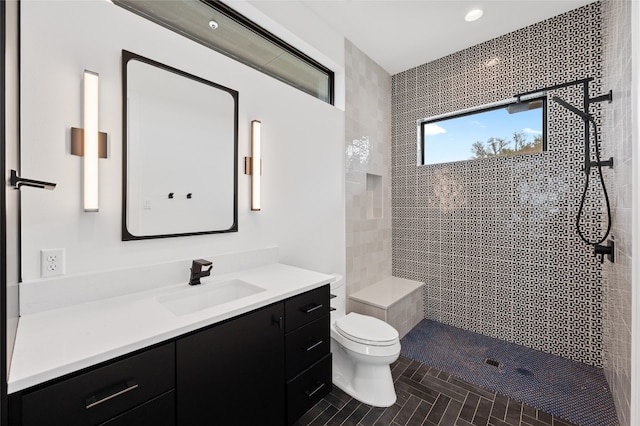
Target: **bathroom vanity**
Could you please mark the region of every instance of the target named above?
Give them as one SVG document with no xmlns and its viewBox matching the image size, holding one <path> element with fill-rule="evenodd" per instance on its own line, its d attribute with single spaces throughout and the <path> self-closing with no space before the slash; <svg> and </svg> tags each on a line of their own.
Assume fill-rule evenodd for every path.
<svg viewBox="0 0 640 426">
<path fill-rule="evenodd" d="M 11 425 L 134 425 L 141 424 L 189 426 L 219 424 L 248 425 L 283 425 L 292 423 L 331 390 L 331 357 L 329 341 L 329 276 L 284 265 L 273 264 L 203 284 L 201 288 L 170 288 L 73 307 L 26 318 L 25 330 L 17 341 L 17 354 L 40 347 L 41 365 L 27 365 L 16 357 L 10 399 Z M 229 302 L 195 310 L 171 312 L 162 305 L 161 301 L 181 299 L 196 293 L 201 301 L 214 289 L 230 282 L 250 284 L 264 290 Z M 56 333 L 62 342 L 75 335 L 79 342 L 66 348 L 63 342 L 47 351 L 39 342 L 25 341 L 34 326 L 44 327 L 40 336 Z M 135 323 L 135 314 L 122 322 L 123 311 L 146 308 L 149 320 L 142 324 Z M 99 337 L 106 341 L 97 349 L 85 348 L 81 341 L 85 336 L 88 346 Z M 147 329 L 147 338 L 133 343 L 132 336 L 144 334 L 144 329 L 132 332 L 124 327 Z M 55 329 L 74 316 L 76 321 L 73 330 Z M 95 363 L 85 357 L 93 351 L 97 360 L 102 356 L 110 359 Z M 67 362 L 60 364 L 60 352 L 67 351 Z M 85 318 L 76 317 L 86 312 Z"/>
</svg>

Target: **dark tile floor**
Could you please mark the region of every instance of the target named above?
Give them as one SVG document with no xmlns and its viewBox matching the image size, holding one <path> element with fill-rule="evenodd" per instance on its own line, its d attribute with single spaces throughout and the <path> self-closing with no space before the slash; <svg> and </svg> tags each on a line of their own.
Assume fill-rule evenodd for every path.
<svg viewBox="0 0 640 426">
<path fill-rule="evenodd" d="M 445 426 L 499 426 L 512 425 L 535 426 L 553 425 L 558 426 L 570 426 L 575 424 L 555 418 L 551 415 L 501 395 L 486 390 L 463 381 L 442 371 L 405 357 L 401 356 L 392 366 L 392 373 L 398 398 L 395 404 L 388 408 L 373 407 L 359 402 L 334 386 L 332 392 L 320 401 L 301 418 L 294 426 L 337 426 L 341 425 L 364 426 L 440 425 Z"/>
</svg>

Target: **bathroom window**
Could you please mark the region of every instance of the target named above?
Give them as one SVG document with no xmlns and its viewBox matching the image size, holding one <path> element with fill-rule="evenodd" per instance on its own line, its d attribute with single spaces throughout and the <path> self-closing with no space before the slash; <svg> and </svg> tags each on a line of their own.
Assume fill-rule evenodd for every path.
<svg viewBox="0 0 640 426">
<path fill-rule="evenodd" d="M 334 101 L 334 73 L 329 69 L 253 22 L 218 0 L 199 1 L 195 0 L 175 1 L 140 0 L 113 0 L 113 3 L 247 65 L 332 105 Z"/>
<path fill-rule="evenodd" d="M 434 164 L 477 159 L 535 153 L 546 151 L 546 97 L 538 97 L 518 102 L 510 101 L 486 106 L 479 109 L 466 110 L 429 118 L 419 122 L 420 151 L 419 156 L 420 164 Z"/>
</svg>

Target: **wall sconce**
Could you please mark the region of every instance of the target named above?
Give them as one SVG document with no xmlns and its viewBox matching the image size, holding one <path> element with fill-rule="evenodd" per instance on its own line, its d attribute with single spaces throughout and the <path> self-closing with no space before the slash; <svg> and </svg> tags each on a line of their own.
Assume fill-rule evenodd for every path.
<svg viewBox="0 0 640 426">
<path fill-rule="evenodd" d="M 84 86 L 84 111 L 83 115 L 84 129 L 71 128 L 71 154 L 84 157 L 83 183 L 84 189 L 84 212 L 97 212 L 99 208 L 99 187 L 98 158 L 107 158 L 107 134 L 98 131 L 99 97 L 98 93 L 99 85 L 99 74 L 85 69 L 83 78 Z"/>
<path fill-rule="evenodd" d="M 261 211 L 261 205 L 260 181 L 261 171 L 261 122 L 257 120 L 253 120 L 251 123 L 251 157 L 245 157 L 245 174 L 251 175 L 251 211 Z"/>
</svg>

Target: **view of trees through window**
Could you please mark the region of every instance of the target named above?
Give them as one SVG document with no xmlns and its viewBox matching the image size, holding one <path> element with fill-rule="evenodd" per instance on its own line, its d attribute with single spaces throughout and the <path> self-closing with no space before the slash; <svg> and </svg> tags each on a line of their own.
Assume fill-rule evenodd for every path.
<svg viewBox="0 0 640 426">
<path fill-rule="evenodd" d="M 474 159 L 480 159 L 501 156 L 508 156 L 541 152 L 545 149 L 545 115 L 546 101 L 540 98 L 520 103 L 489 108 L 468 113 L 464 113 L 422 122 L 421 126 L 423 164 L 433 164 Z"/>
<path fill-rule="evenodd" d="M 513 134 L 511 139 L 490 137 L 486 142 L 478 141 L 474 142 L 471 147 L 472 159 L 487 158 L 497 156 L 505 156 L 541 152 L 543 147 L 543 138 L 541 134 L 535 134 L 531 140 L 526 133 L 520 131 Z"/>
</svg>

